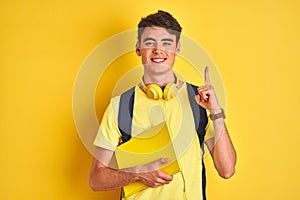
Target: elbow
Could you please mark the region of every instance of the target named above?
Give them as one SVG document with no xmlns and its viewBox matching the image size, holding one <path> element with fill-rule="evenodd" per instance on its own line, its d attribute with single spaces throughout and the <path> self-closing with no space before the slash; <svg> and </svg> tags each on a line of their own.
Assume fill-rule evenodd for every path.
<svg viewBox="0 0 300 200">
<path fill-rule="evenodd" d="M 221 177 L 225 179 L 228 179 L 232 177 L 235 173 L 235 168 L 234 167 L 229 169 L 223 170 L 218 172 L 220 176 Z"/>
<path fill-rule="evenodd" d="M 89 187 L 95 192 L 102 191 L 105 189 L 101 187 L 101 184 L 96 183 L 92 178 L 89 180 Z"/>
<path fill-rule="evenodd" d="M 95 192 L 100 191 L 100 190 L 90 179 L 89 183 L 89 187 Z"/>
<path fill-rule="evenodd" d="M 219 176 L 225 179 L 228 179 L 232 177 L 235 173 L 236 159 L 236 155 L 234 155 L 233 159 L 230 160 L 220 164 L 218 163 L 220 165 L 215 165 L 218 172 Z"/>
</svg>

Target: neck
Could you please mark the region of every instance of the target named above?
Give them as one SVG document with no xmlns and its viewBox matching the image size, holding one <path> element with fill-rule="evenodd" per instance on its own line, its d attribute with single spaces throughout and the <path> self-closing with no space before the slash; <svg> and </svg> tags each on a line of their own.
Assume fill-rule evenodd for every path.
<svg viewBox="0 0 300 200">
<path fill-rule="evenodd" d="M 165 86 L 169 83 L 175 83 L 176 81 L 176 79 L 173 70 L 172 70 L 168 73 L 161 74 L 151 75 L 153 74 L 144 73 L 143 80 L 145 85 L 152 84 L 154 83 L 160 86 L 160 87 L 164 87 Z"/>
</svg>

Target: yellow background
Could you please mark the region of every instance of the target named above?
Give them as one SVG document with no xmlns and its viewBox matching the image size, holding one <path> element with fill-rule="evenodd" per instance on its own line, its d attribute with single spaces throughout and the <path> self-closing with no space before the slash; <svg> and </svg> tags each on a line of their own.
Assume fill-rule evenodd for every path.
<svg viewBox="0 0 300 200">
<path fill-rule="evenodd" d="M 299 148 L 300 132 L 298 127 L 300 110 L 299 77 L 300 69 L 299 40 L 300 30 L 299 13 L 300 3 L 295 0 L 264 1 L 254 0 L 248 3 L 236 0 L 220 1 L 184 1 L 180 0 L 150 1 L 40 1 L 7 1 L 0 2 L 0 109 L 1 113 L 0 126 L 0 199 L 118 199 L 118 191 L 93 193 L 88 186 L 88 176 L 92 157 L 81 143 L 76 131 L 72 115 L 72 93 L 74 81 L 81 64 L 91 50 L 97 45 L 109 37 L 122 31 L 135 28 L 141 17 L 161 9 L 171 12 L 179 21 L 183 27 L 183 33 L 194 39 L 206 49 L 218 67 L 225 85 L 227 100 L 227 123 L 238 154 L 236 173 L 230 180 L 224 180 L 218 177 L 208 158 L 208 186 L 207 191 L 209 199 L 300 199 L 300 163 Z"/>
</svg>

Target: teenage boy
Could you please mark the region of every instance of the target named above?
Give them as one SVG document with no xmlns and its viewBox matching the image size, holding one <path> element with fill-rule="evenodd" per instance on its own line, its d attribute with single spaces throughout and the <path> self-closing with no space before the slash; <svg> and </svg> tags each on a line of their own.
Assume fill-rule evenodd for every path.
<svg viewBox="0 0 300 200">
<path fill-rule="evenodd" d="M 193 200 L 206 199 L 205 194 L 205 178 L 202 172 L 203 168 L 202 158 L 203 152 L 201 148 L 195 128 L 193 112 L 191 108 L 187 90 L 188 84 L 177 79 L 174 73 L 173 68 L 176 56 L 180 50 L 180 35 L 182 28 L 174 17 L 169 13 L 162 11 L 147 16 L 146 18 L 142 18 L 138 26 L 138 41 L 136 47 L 136 54 L 141 57 L 142 63 L 144 67 L 144 74 L 140 84 L 134 88 L 134 106 L 133 111 L 131 136 L 138 134 L 139 128 L 133 127 L 151 128 L 160 118 L 167 123 L 173 135 L 191 133 L 195 135 L 191 143 L 178 159 L 181 172 L 171 175 L 162 172 L 159 168 L 151 171 L 138 172 L 133 170 L 121 170 L 113 169 L 108 166 L 111 161 L 114 152 L 116 148 L 122 141 L 122 134 L 119 129 L 118 122 L 118 116 L 120 100 L 119 96 L 113 98 L 104 115 L 96 138 L 94 143 L 97 147 L 90 174 L 90 187 L 96 191 L 111 190 L 123 187 L 134 182 L 139 181 L 149 187 L 129 197 L 123 197 L 123 199 L 143 199 L 141 200 L 154 199 L 184 199 Z M 206 127 L 205 130 L 207 130 L 204 141 L 208 148 L 212 157 L 215 167 L 221 177 L 225 178 L 229 178 L 235 173 L 236 154 L 224 122 L 225 115 L 219 104 L 213 87 L 210 83 L 208 68 L 205 68 L 205 85 L 197 88 L 198 93 L 194 96 L 193 100 L 197 102 L 201 108 L 207 110 L 211 116 L 207 118 L 211 123 L 210 128 Z M 152 163 L 154 165 L 158 166 L 169 161 L 163 158 Z M 158 106 L 162 109 L 152 109 Z M 211 131 L 213 126 L 214 134 Z M 183 119 L 185 123 L 180 123 Z"/>
</svg>

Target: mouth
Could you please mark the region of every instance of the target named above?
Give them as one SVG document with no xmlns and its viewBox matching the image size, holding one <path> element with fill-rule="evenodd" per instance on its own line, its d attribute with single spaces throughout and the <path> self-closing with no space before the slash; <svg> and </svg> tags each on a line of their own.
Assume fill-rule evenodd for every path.
<svg viewBox="0 0 300 200">
<path fill-rule="evenodd" d="M 162 63 L 166 60 L 168 59 L 166 58 L 150 58 L 150 59 L 153 63 L 157 63 L 158 64 Z"/>
</svg>

